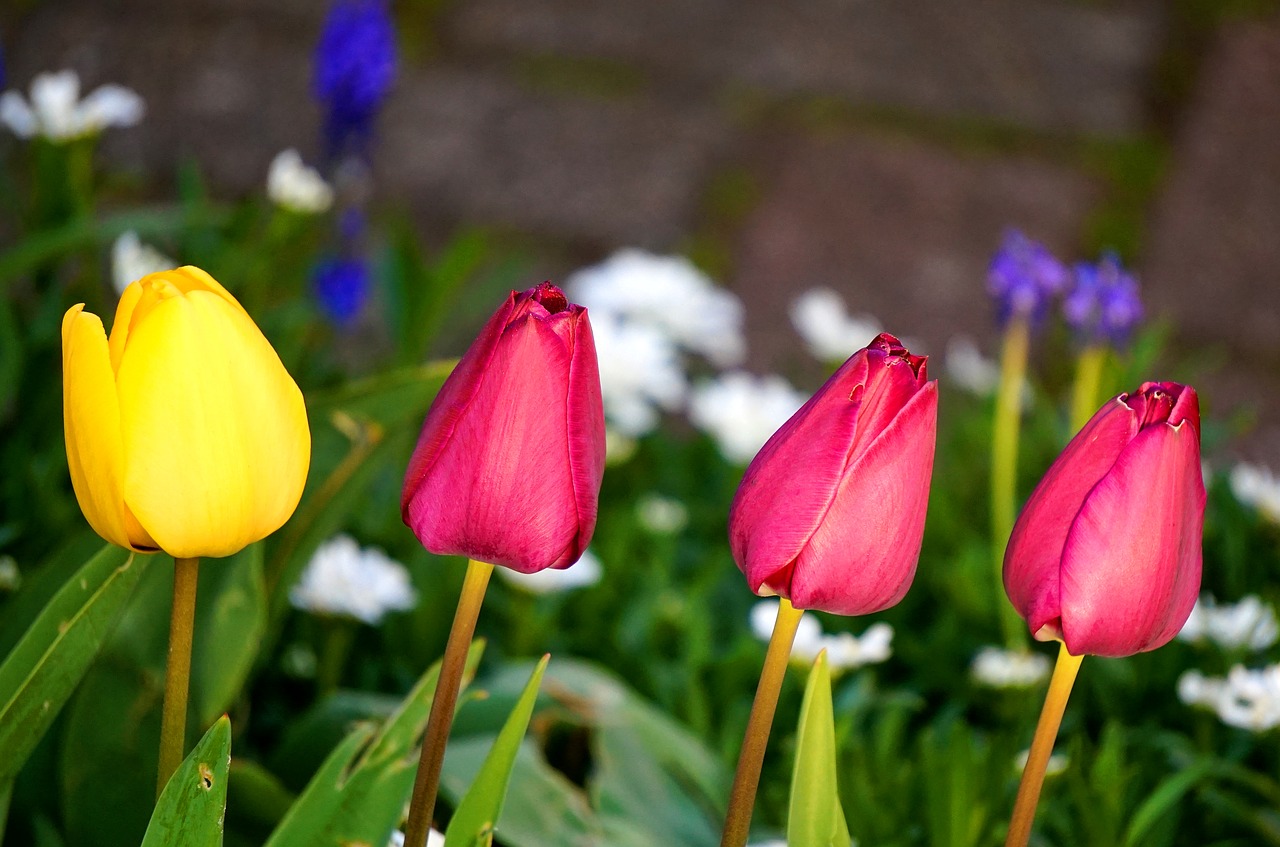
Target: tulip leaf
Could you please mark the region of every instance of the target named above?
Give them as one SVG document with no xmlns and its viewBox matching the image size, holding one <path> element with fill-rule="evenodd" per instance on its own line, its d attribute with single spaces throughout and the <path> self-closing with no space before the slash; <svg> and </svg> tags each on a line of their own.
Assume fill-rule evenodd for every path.
<svg viewBox="0 0 1280 847">
<path fill-rule="evenodd" d="M 67 584 L 56 594 L 0 667 L 0 786 L 10 781 L 21 767 L 84 675 L 144 572 L 150 557 L 133 555 L 119 547 L 107 546 L 87 561 Z"/>
<path fill-rule="evenodd" d="M 1134 847 L 1142 843 L 1152 826 L 1165 819 L 1186 794 L 1212 773 L 1213 768 L 1212 763 L 1202 762 L 1197 765 L 1181 770 L 1165 779 L 1146 799 L 1131 817 L 1125 836 L 1124 843 L 1125 847 Z"/>
<path fill-rule="evenodd" d="M 491 748 L 490 752 L 470 788 L 457 807 L 448 828 L 444 847 L 471 847 L 478 844 L 486 847 L 492 843 L 494 829 L 499 821 L 514 765 L 531 717 L 543 675 L 550 655 L 543 657 L 536 666 L 522 694 Z"/>
<path fill-rule="evenodd" d="M 225 715 L 216 721 L 168 781 L 158 801 L 142 842 L 142 847 L 168 847 L 173 844 L 188 847 L 220 847 L 223 841 L 223 828 L 230 763 L 231 730 L 229 718 Z"/>
<path fill-rule="evenodd" d="M 225 560 L 211 562 L 201 569 L 197 600 L 198 606 L 193 659 L 192 702 L 195 720 L 201 726 L 209 725 L 230 708 L 253 666 L 266 630 L 268 604 L 263 573 L 263 544 L 252 544 L 236 555 Z"/>
<path fill-rule="evenodd" d="M 418 758 L 410 754 L 425 728 L 439 672 L 438 662 L 423 675 L 396 712 L 381 725 L 360 724 L 333 750 L 272 834 L 265 847 L 309 847 L 320 844 L 386 844 L 401 818 L 413 786 Z M 472 677 L 484 647 L 482 641 L 472 644 L 465 664 L 464 683 Z"/>
<path fill-rule="evenodd" d="M 809 677 L 803 699 L 796 743 L 797 747 L 788 813 L 787 842 L 790 847 L 849 847 L 851 840 L 838 796 L 834 720 L 829 669 L 825 649 L 819 653 Z"/>
</svg>

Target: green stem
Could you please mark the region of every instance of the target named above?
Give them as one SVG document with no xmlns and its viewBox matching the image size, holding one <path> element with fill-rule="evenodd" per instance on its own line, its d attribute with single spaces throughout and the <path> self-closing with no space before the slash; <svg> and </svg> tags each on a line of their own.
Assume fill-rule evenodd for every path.
<svg viewBox="0 0 1280 847">
<path fill-rule="evenodd" d="M 157 783 L 157 798 L 184 758 L 185 736 L 199 559 L 195 558 L 175 558 L 173 603 L 171 618 L 169 646 L 162 711 L 162 718 Z"/>
<path fill-rule="evenodd" d="M 1079 356 L 1076 378 L 1073 389 L 1070 423 L 1072 434 L 1079 432 L 1097 410 L 1102 371 L 1106 360 L 1107 349 L 1100 345 L 1091 345 L 1083 350 Z"/>
<path fill-rule="evenodd" d="M 787 599 L 780 597 L 780 604 L 752 707 L 731 790 L 721 843 L 721 847 L 742 847 L 746 844 L 765 751 L 779 695 L 797 628 L 803 612 L 795 609 Z"/>
<path fill-rule="evenodd" d="M 992 544 L 994 564 L 994 594 L 1001 624 L 1007 644 L 1012 650 L 1026 646 L 1023 625 L 1014 608 L 1005 600 L 1003 588 L 1003 560 L 1006 545 L 1012 531 L 1016 515 L 1016 479 L 1021 417 L 1021 400 L 1027 366 L 1030 332 L 1029 322 L 1024 318 L 1014 318 L 1006 328 L 1001 359 L 1001 377 L 994 411 L 991 486 L 992 516 Z"/>
<path fill-rule="evenodd" d="M 336 617 L 326 617 L 322 623 L 324 630 L 323 642 L 317 669 L 317 693 L 320 698 L 331 693 L 338 688 L 356 631 L 354 623 L 348 619 Z"/>
<path fill-rule="evenodd" d="M 1043 707 L 1037 725 L 1017 794 L 1006 841 L 1004 847 L 1027 847 L 1047 765 L 1057 736 L 1064 710 L 1083 657 L 1071 655 L 1063 644 L 1060 650 Z"/>
<path fill-rule="evenodd" d="M 456 704 L 466 659 L 474 632 L 476 622 L 493 568 L 491 564 L 470 559 L 442 661 L 422 746 L 421 755 L 410 805 L 405 841 L 406 847 L 425 847 L 430 830 L 443 758 Z"/>
</svg>

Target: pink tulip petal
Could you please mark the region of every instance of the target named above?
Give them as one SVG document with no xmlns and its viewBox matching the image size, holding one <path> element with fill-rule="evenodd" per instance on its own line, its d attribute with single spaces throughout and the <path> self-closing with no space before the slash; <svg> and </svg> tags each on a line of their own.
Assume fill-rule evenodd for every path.
<svg viewBox="0 0 1280 847">
<path fill-rule="evenodd" d="M 1187 619 L 1199 591 L 1201 567 L 1201 524 L 1205 497 L 1200 468 L 1198 437 L 1194 427 L 1184 424 L 1177 427 L 1158 423 L 1139 432 L 1085 501 L 1066 539 L 1061 567 L 1061 615 L 1064 640 L 1070 652 L 1122 657 L 1161 646 L 1173 637 Z"/>
<path fill-rule="evenodd" d="M 573 541 L 551 567 L 567 567 L 578 559 L 591 541 L 597 518 L 598 498 L 604 471 L 605 455 L 605 426 L 596 349 L 585 307 L 573 306 L 571 319 L 565 322 L 572 332 L 568 342 L 573 354 L 570 366 L 566 416 L 568 431 L 570 473 L 577 510 L 578 531 Z"/>
<path fill-rule="evenodd" d="M 870 614 L 898 603 L 911 585 L 920 552 L 936 441 L 937 383 L 933 381 L 917 391 L 847 469 L 829 510 L 798 558 L 791 580 L 791 602 L 799 609 L 815 608 L 842 615 Z"/>
</svg>

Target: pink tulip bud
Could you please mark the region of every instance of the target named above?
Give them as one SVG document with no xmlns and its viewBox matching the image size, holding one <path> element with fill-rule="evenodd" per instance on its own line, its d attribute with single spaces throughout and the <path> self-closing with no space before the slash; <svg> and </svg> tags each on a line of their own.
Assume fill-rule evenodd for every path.
<svg viewBox="0 0 1280 847">
<path fill-rule="evenodd" d="M 1205 494 L 1200 461 L 1198 399 L 1193 388 L 1175 383 L 1145 383 L 1133 394 L 1121 394 L 1104 405 L 1065 448 L 1034 491 L 1016 523 L 1004 559 L 1004 584 L 1011 601 L 1038 640 L 1062 640 L 1072 655 L 1126 656 L 1163 646 L 1182 628 L 1195 602 L 1201 581 L 1201 539 Z"/>
<path fill-rule="evenodd" d="M 772 436 L 749 465 L 732 505 L 728 527 L 733 556 L 755 594 L 780 594 L 800 609 L 817 609 L 844 615 L 867 614 L 892 606 L 904 596 L 914 576 L 922 539 L 936 439 L 937 383 L 926 379 L 926 357 L 911 355 L 894 336 L 882 333 L 869 346 L 850 357 L 814 396 Z"/>
<path fill-rule="evenodd" d="M 605 430 L 597 358 L 586 308 L 569 303 L 561 290 L 547 282 L 520 294 L 512 293 L 481 331 L 440 390 L 429 411 L 407 471 L 402 497 L 402 518 L 428 550 L 437 554 L 460 555 L 526 573 L 569 566 L 579 558 L 593 534 L 604 465 Z"/>
</svg>

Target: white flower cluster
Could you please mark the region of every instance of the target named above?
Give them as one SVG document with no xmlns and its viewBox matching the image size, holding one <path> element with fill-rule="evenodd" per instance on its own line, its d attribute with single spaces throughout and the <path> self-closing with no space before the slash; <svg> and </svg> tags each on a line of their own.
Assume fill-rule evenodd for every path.
<svg viewBox="0 0 1280 847">
<path fill-rule="evenodd" d="M 885 662 L 891 655 L 892 627 L 884 622 L 873 623 L 860 637 L 846 632 L 830 635 L 823 632 L 820 622 L 808 613 L 803 613 L 799 622 L 790 655 L 792 660 L 807 665 L 813 662 L 820 651 L 826 649 L 829 667 L 833 673 L 857 668 L 864 665 Z M 767 642 L 771 639 L 780 601 L 766 599 L 755 604 L 751 611 L 750 622 L 752 630 L 757 639 Z"/>
<path fill-rule="evenodd" d="M 656 535 L 672 535 L 681 531 L 688 524 L 688 509 L 681 501 L 651 493 L 643 496 L 638 500 L 636 508 L 638 522 L 643 528 Z"/>
<path fill-rule="evenodd" d="M 702 356 L 717 368 L 741 363 L 746 351 L 742 332 L 743 306 L 733 294 L 720 288 L 684 257 L 657 255 L 635 249 L 624 249 L 597 265 L 577 271 L 567 278 L 565 287 L 570 299 L 588 307 L 597 350 L 605 410 L 609 425 L 625 436 L 638 437 L 655 428 L 661 411 L 674 412 L 683 408 L 689 389 L 682 352 Z"/>
<path fill-rule="evenodd" d="M 1000 689 L 1033 687 L 1043 680 L 1050 674 L 1050 660 L 1044 655 L 1026 650 L 1008 650 L 988 645 L 979 650 L 972 661 L 970 672 L 976 682 L 987 687 Z"/>
<path fill-rule="evenodd" d="M 103 85 L 80 100 L 80 79 L 74 70 L 38 74 L 31 83 L 29 101 L 14 89 L 0 94 L 0 122 L 19 138 L 28 139 L 40 136 L 55 142 L 64 142 L 95 133 L 112 126 L 127 127 L 141 122 L 145 109 L 143 99 L 132 90 L 116 84 Z"/>
<path fill-rule="evenodd" d="M 743 371 L 732 371 L 698 385 L 690 401 L 689 416 L 694 425 L 712 435 L 724 456 L 735 463 L 748 464 L 765 442 L 807 401 L 808 396 L 794 389 L 785 379 L 776 375 L 756 376 Z"/>
<path fill-rule="evenodd" d="M 326 211 L 333 205 L 334 191 L 317 170 L 306 165 L 298 151 L 292 148 L 280 152 L 270 164 L 267 180 L 267 193 L 270 200 L 281 208 L 302 214 L 318 214 Z"/>
<path fill-rule="evenodd" d="M 1238 501 L 1254 508 L 1267 519 L 1280 524 L 1280 481 L 1268 468 L 1242 463 L 1235 466 L 1230 473 L 1230 483 L 1233 494 Z"/>
<path fill-rule="evenodd" d="M 1255 595 L 1248 595 L 1236 603 L 1216 603 L 1212 595 L 1207 594 L 1200 597 L 1177 637 L 1181 640 L 1192 642 L 1210 641 L 1229 651 L 1245 648 L 1255 651 L 1265 650 L 1275 644 L 1280 637 L 1280 630 L 1274 608 Z"/>
<path fill-rule="evenodd" d="M 295 607 L 318 614 L 350 617 L 376 626 L 389 611 L 412 609 L 418 600 L 406 569 L 377 548 L 362 548 L 349 535 L 341 534 L 320 545 L 308 564 L 298 583 L 290 590 L 289 599 Z"/>
<path fill-rule="evenodd" d="M 1045 767 L 1045 777 L 1053 777 L 1065 772 L 1069 765 L 1069 757 L 1063 753 L 1051 753 Z M 1030 750 L 1022 750 L 1015 758 L 1014 763 L 1019 772 L 1025 770 Z"/>
<path fill-rule="evenodd" d="M 999 383 L 1000 371 L 998 363 L 984 356 L 972 339 L 966 336 L 955 336 L 949 340 L 945 354 L 945 369 L 950 383 L 978 396 L 989 396 L 995 393 Z"/>
<path fill-rule="evenodd" d="M 808 290 L 792 303 L 790 314 L 793 325 L 804 341 L 813 357 L 824 362 L 842 362 L 857 351 L 867 346 L 883 329 L 874 317 L 864 314 L 849 316 L 844 301 L 837 292 L 826 288 Z"/>
<path fill-rule="evenodd" d="M 122 294 L 131 283 L 149 274 L 176 268 L 179 263 L 166 256 L 150 245 L 143 243 L 135 231 L 127 231 L 117 238 L 112 247 L 112 280 L 114 288 L 118 294 Z"/>
<path fill-rule="evenodd" d="M 1229 670 L 1227 677 L 1207 677 L 1196 670 L 1187 671 L 1179 678 L 1177 686 L 1179 698 L 1188 705 L 1205 707 L 1215 712 L 1224 724 L 1256 732 L 1265 732 L 1280 725 L 1280 665 L 1271 665 L 1261 669 L 1250 669 L 1242 665 L 1236 665 Z"/>
<path fill-rule="evenodd" d="M 602 575 L 601 561 L 587 549 L 576 563 L 565 569 L 549 568 L 529 574 L 521 573 L 505 567 L 497 568 L 498 574 L 510 584 L 530 594 L 539 595 L 558 593 L 599 583 Z"/>
</svg>

